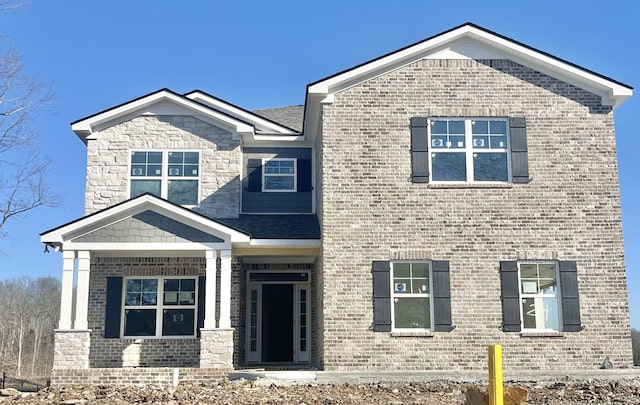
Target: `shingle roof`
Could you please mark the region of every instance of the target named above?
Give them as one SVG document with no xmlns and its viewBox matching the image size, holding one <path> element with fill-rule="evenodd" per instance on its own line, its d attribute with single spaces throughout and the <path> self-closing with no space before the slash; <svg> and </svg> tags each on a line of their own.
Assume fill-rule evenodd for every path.
<svg viewBox="0 0 640 405">
<path fill-rule="evenodd" d="M 242 232 L 247 233 L 254 239 L 320 239 L 320 226 L 316 215 L 312 214 L 268 215 L 261 215 L 241 214 L 238 219 L 218 218 L 211 218 L 216 221 Z"/>
<path fill-rule="evenodd" d="M 287 127 L 298 131 L 302 131 L 303 124 L 304 106 L 302 105 L 298 105 L 294 106 L 290 106 L 277 108 L 264 109 L 252 111 L 253 113 L 263 117 L 281 124 Z"/>
</svg>

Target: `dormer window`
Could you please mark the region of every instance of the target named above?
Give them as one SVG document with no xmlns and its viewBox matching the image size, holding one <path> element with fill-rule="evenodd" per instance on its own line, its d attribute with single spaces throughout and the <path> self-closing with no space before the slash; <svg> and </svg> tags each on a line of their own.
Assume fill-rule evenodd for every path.
<svg viewBox="0 0 640 405">
<path fill-rule="evenodd" d="M 197 205 L 199 193 L 199 152 L 189 151 L 133 151 L 131 155 L 130 188 L 130 198 L 147 193 L 153 194 L 179 205 L 192 206 Z"/>
</svg>

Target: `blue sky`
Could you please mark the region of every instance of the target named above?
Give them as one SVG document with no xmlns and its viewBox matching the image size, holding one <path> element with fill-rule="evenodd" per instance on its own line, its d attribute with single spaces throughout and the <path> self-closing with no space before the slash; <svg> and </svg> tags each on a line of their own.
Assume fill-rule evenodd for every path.
<svg viewBox="0 0 640 405">
<path fill-rule="evenodd" d="M 325 0 L 321 2 L 289 1 L 235 1 L 231 2 L 196 0 L 179 2 L 114 0 L 102 2 L 71 0 L 52 1 L 36 0 L 17 13 L 0 15 L 0 34 L 8 36 L 14 47 L 21 51 L 27 72 L 41 83 L 50 84 L 57 99 L 32 124 L 41 135 L 40 146 L 53 160 L 50 169 L 50 185 L 63 199 L 59 208 L 41 208 L 6 225 L 7 236 L 0 241 L 0 279 L 23 275 L 60 277 L 62 260 L 59 253 L 44 254 L 38 233 L 83 216 L 84 192 L 85 146 L 71 130 L 68 123 L 167 86 L 180 93 L 198 88 L 247 109 L 303 104 L 307 84 L 469 21 L 632 86 L 640 87 L 640 25 L 637 20 L 640 11 L 634 1 L 616 1 L 603 8 L 601 1 L 562 2 L 470 1 L 441 2 L 419 1 L 348 1 Z M 640 143 L 634 118 L 640 117 L 640 93 L 615 110 L 627 269 L 633 327 L 640 328 L 640 175 L 640 160 L 633 154 L 640 149 Z"/>
</svg>

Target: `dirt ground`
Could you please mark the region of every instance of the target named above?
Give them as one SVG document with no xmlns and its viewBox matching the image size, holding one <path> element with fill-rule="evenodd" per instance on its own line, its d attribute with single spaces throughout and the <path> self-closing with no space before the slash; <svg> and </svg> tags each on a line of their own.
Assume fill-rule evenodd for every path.
<svg viewBox="0 0 640 405">
<path fill-rule="evenodd" d="M 85 404 L 89 405 L 150 404 L 186 405 L 199 404 L 422 404 L 428 405 L 457 404 L 468 404 L 467 397 L 472 391 L 486 390 L 485 386 L 450 382 L 367 384 L 350 385 L 314 384 L 281 386 L 274 384 L 241 380 L 232 382 L 225 380 L 206 384 L 181 384 L 176 388 L 142 387 L 117 388 L 105 386 L 79 386 L 59 388 L 47 388 L 37 393 L 0 396 L 0 404 Z M 525 388 L 528 392 L 527 404 L 571 405 L 576 404 L 640 404 L 640 380 L 623 380 L 612 382 L 593 381 L 581 382 L 557 382 L 544 386 L 532 384 L 511 384 Z"/>
</svg>

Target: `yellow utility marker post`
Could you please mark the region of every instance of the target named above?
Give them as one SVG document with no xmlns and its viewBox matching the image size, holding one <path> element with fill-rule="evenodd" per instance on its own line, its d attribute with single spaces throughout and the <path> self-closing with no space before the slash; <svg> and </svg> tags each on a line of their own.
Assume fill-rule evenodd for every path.
<svg viewBox="0 0 640 405">
<path fill-rule="evenodd" d="M 502 349 L 501 345 L 488 345 L 489 361 L 489 405 L 503 405 L 503 386 L 502 363 Z"/>
</svg>

